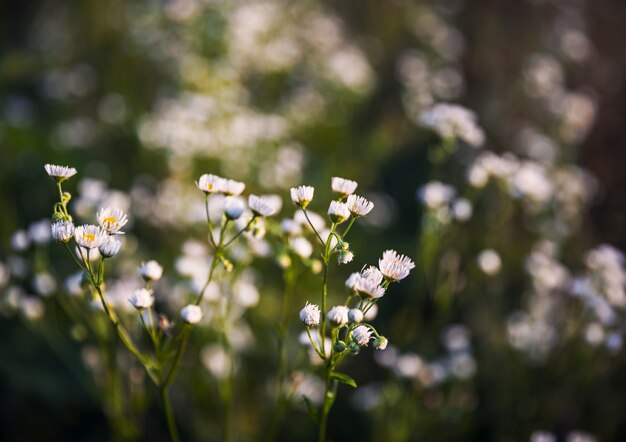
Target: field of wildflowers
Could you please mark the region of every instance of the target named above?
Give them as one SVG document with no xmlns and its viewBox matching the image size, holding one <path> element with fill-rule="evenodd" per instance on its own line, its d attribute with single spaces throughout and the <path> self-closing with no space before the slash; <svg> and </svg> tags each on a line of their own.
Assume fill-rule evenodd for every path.
<svg viewBox="0 0 626 442">
<path fill-rule="evenodd" d="M 391 1 L 167 0 L 53 2 L 9 0 L 0 7 L 0 209 L 0 441 L 486 441 L 575 442 L 618 441 L 626 439 L 624 320 L 626 316 L 626 213 L 624 56 L 618 43 L 626 8 L 616 0 L 524 0 L 517 2 L 453 0 Z"/>
</svg>

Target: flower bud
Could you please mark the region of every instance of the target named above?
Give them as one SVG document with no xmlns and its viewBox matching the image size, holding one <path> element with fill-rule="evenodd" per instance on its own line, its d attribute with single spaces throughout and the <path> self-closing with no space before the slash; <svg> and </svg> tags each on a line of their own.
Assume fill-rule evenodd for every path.
<svg viewBox="0 0 626 442">
<path fill-rule="evenodd" d="M 388 339 L 383 336 L 379 336 L 374 340 L 373 345 L 374 348 L 380 350 L 385 350 L 388 344 Z"/>
<path fill-rule="evenodd" d="M 336 341 L 333 346 L 334 351 L 337 353 L 341 353 L 346 350 L 347 346 L 346 345 L 343 341 Z"/>
</svg>

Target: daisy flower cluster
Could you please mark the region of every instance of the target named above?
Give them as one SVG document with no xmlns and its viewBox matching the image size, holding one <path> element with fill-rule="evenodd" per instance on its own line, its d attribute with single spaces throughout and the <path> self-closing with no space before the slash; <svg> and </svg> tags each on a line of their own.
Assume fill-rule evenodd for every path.
<svg viewBox="0 0 626 442">
<path fill-rule="evenodd" d="M 347 297 L 344 303 L 327 308 L 328 281 L 327 277 L 332 255 L 336 255 L 338 264 L 347 264 L 355 258 L 347 239 L 348 233 L 356 220 L 368 214 L 375 207 L 372 202 L 354 193 L 358 183 L 343 178 L 333 177 L 330 185 L 339 198 L 330 202 L 327 213 L 331 223 L 330 231 L 322 232 L 323 222 L 310 214 L 307 209 L 314 199 L 315 189 L 309 185 L 290 189 L 292 201 L 299 208 L 322 249 L 323 279 L 321 301 L 318 305 L 307 302 L 300 312 L 299 317 L 307 330 L 303 341 L 309 349 L 325 367 L 325 391 L 323 403 L 319 412 L 320 420 L 320 441 L 325 437 L 327 416 L 334 400 L 334 395 L 329 394 L 338 381 L 356 387 L 355 381 L 347 375 L 336 371 L 337 367 L 346 356 L 358 354 L 362 349 L 369 346 L 383 351 L 388 346 L 388 340 L 377 332 L 374 326 L 366 321 L 372 317 L 377 303 L 385 294 L 390 285 L 406 278 L 415 265 L 411 259 L 392 250 L 384 251 L 377 266 L 366 267 L 360 272 L 352 273 L 345 282 Z M 300 227 L 293 221 L 288 221 L 284 229 L 296 233 Z M 347 227 L 340 232 L 339 226 L 345 223 Z"/>
</svg>

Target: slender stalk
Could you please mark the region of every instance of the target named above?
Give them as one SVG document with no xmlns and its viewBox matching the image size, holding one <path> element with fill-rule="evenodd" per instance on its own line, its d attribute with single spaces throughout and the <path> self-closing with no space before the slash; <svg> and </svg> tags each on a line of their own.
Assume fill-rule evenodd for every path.
<svg viewBox="0 0 626 442">
<path fill-rule="evenodd" d="M 316 235 L 318 239 L 323 247 L 325 246 L 325 243 L 311 221 L 306 210 L 306 209 L 303 208 L 302 210 L 308 223 Z"/>
<path fill-rule="evenodd" d="M 318 442 L 325 442 L 326 438 L 328 414 L 332 405 L 330 394 L 332 367 L 329 360 L 326 365 L 325 374 L 325 385 L 324 400 L 321 411 L 319 430 L 318 437 Z"/>
<path fill-rule="evenodd" d="M 169 392 L 167 386 L 160 386 L 159 389 L 160 396 L 164 411 L 165 412 L 167 425 L 171 441 L 174 442 L 180 442 L 180 437 L 177 430 L 172 408 L 171 403 L 169 397 Z"/>
<path fill-rule="evenodd" d="M 253 216 L 246 226 L 238 232 L 228 241 L 221 246 L 222 249 L 226 247 L 232 243 L 235 240 L 245 231 L 249 228 L 252 223 L 256 218 L 256 216 Z"/>
</svg>

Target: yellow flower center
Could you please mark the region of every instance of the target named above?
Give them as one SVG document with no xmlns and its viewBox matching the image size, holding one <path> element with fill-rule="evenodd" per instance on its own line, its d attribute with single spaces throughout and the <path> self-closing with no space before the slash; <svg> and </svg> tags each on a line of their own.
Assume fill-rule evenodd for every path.
<svg viewBox="0 0 626 442">
<path fill-rule="evenodd" d="M 108 217 L 103 220 L 103 224 L 107 225 L 116 224 L 117 224 L 117 219 L 114 217 Z"/>
<path fill-rule="evenodd" d="M 83 236 L 83 240 L 87 242 L 93 242 L 95 239 L 95 235 L 90 233 L 84 233 Z"/>
</svg>

